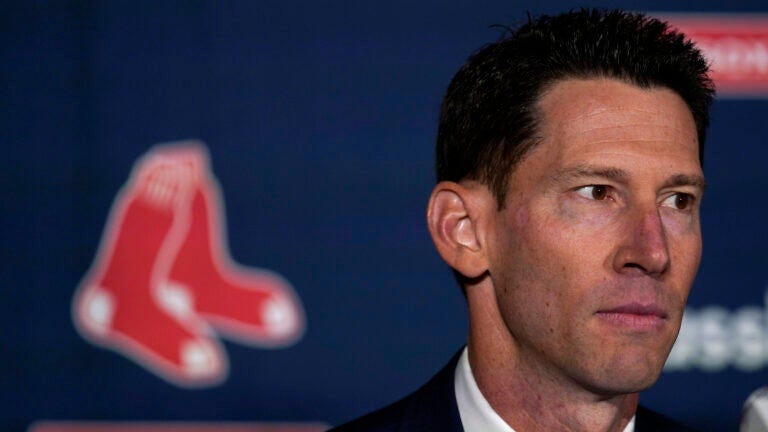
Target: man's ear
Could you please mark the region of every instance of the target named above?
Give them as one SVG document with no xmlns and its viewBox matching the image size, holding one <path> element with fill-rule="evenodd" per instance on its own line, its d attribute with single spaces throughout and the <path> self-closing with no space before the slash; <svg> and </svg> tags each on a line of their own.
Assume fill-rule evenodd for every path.
<svg viewBox="0 0 768 432">
<path fill-rule="evenodd" d="M 452 268 L 468 278 L 477 278 L 488 270 L 482 222 L 483 208 L 487 206 L 484 202 L 490 195 L 481 184 L 474 183 L 467 186 L 453 182 L 444 181 L 436 185 L 430 197 L 427 212 L 428 227 L 432 238 L 440 255 Z"/>
</svg>

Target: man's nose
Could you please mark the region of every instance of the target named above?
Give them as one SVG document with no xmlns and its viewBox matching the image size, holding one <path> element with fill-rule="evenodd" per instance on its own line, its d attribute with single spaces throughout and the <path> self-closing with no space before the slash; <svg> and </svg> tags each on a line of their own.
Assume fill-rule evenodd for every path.
<svg viewBox="0 0 768 432">
<path fill-rule="evenodd" d="M 664 226 L 657 206 L 653 205 L 642 209 L 634 209 L 624 228 L 623 239 L 614 259 L 614 268 L 617 272 L 628 275 L 635 274 L 644 274 L 655 277 L 659 277 L 665 273 L 670 264 L 669 251 Z"/>
</svg>

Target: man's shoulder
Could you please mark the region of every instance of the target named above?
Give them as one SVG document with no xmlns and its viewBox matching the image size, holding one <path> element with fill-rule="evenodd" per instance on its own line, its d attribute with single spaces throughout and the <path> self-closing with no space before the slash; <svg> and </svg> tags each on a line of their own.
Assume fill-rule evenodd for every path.
<svg viewBox="0 0 768 432">
<path fill-rule="evenodd" d="M 451 432 L 463 432 L 455 397 L 454 384 L 454 371 L 461 351 L 458 352 L 446 366 L 437 373 L 432 379 L 417 390 L 399 401 L 330 430 L 334 432 L 428 432 L 432 431 Z"/>
<path fill-rule="evenodd" d="M 415 401 L 411 400 L 419 393 L 417 392 L 390 405 L 368 414 L 331 430 L 328 432 L 388 432 L 418 430 L 430 430 L 409 427 L 407 416 L 408 407 Z M 638 406 L 635 432 L 697 432 L 696 430 L 688 427 L 670 418 L 642 406 Z"/>
<path fill-rule="evenodd" d="M 635 432 L 698 432 L 694 429 L 692 429 L 672 419 L 661 414 L 639 405 L 636 414 L 636 419 Z"/>
<path fill-rule="evenodd" d="M 414 395 L 410 395 L 402 399 L 385 407 L 370 413 L 330 430 L 329 432 L 355 432 L 359 431 L 380 432 L 392 432 L 401 430 L 407 408 L 410 403 L 410 398 Z"/>
<path fill-rule="evenodd" d="M 432 431 L 451 432 L 463 432 L 462 426 L 455 397 L 454 382 L 454 373 L 461 351 L 458 352 L 444 368 L 437 373 L 431 380 L 414 392 L 398 401 L 330 430 L 329 432 L 428 432 Z M 697 432 L 672 419 L 640 405 L 637 410 L 635 432 Z"/>
</svg>

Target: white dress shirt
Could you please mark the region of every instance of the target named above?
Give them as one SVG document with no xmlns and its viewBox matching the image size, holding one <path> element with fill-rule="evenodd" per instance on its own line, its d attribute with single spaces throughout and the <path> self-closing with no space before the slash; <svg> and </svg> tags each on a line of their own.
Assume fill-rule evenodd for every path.
<svg viewBox="0 0 768 432">
<path fill-rule="evenodd" d="M 515 432 L 494 410 L 482 394 L 474 378 L 468 359 L 468 353 L 465 347 L 458 362 L 455 372 L 455 394 L 462 424 L 465 432 Z M 625 428 L 623 432 L 634 432 L 635 427 L 635 417 L 634 415 Z"/>
</svg>

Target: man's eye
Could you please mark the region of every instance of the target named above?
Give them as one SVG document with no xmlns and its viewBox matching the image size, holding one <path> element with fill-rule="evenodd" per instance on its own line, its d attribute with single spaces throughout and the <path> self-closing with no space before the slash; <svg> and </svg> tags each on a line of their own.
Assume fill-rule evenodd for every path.
<svg viewBox="0 0 768 432">
<path fill-rule="evenodd" d="M 684 193 L 678 193 L 671 195 L 662 201 L 661 205 L 666 207 L 670 207 L 679 210 L 684 210 L 688 209 L 692 206 L 694 202 L 694 198 L 692 195 Z"/>
<path fill-rule="evenodd" d="M 608 196 L 609 186 L 603 185 L 588 185 L 580 188 L 576 190 L 577 194 L 585 198 L 595 200 L 605 200 Z"/>
</svg>

